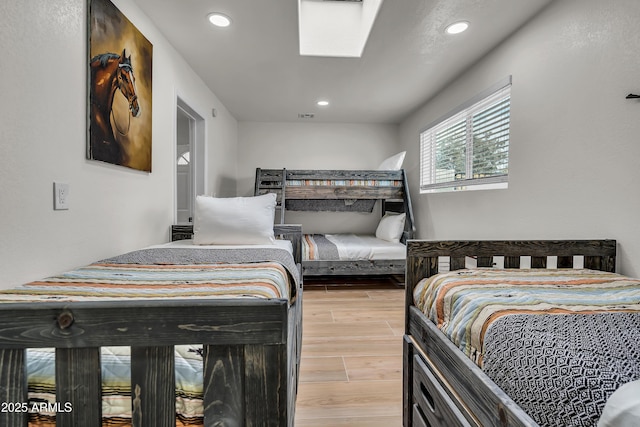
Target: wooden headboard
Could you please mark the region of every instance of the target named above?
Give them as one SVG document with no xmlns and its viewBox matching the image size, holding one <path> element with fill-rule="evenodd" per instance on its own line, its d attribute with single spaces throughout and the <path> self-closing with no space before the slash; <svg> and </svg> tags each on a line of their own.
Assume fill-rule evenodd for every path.
<svg viewBox="0 0 640 427">
<path fill-rule="evenodd" d="M 494 267 L 494 257 L 504 257 L 504 268 L 520 268 L 521 257 L 531 257 L 530 263 L 532 268 L 547 268 L 548 256 L 557 257 L 557 268 L 573 268 L 574 256 L 583 256 L 583 268 L 614 272 L 616 263 L 616 240 L 508 240 L 444 241 L 408 240 L 407 245 L 406 274 L 406 307 L 413 305 L 413 290 L 420 280 L 438 273 L 439 257 L 449 257 L 449 270 L 465 268 L 465 257 L 471 257 L 476 259 L 478 267 Z"/>
</svg>

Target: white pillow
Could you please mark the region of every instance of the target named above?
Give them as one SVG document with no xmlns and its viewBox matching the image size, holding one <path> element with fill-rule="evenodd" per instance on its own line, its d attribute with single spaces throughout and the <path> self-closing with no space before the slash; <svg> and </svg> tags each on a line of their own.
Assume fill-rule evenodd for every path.
<svg viewBox="0 0 640 427">
<path fill-rule="evenodd" d="M 403 151 L 386 159 L 378 166 L 377 170 L 398 170 L 402 169 L 402 165 L 407 151 Z"/>
<path fill-rule="evenodd" d="M 598 427 L 634 427 L 640 425 L 640 380 L 636 380 L 623 385 L 612 394 L 607 401 L 603 409 L 602 415 L 597 424 Z"/>
<path fill-rule="evenodd" d="M 273 229 L 276 201 L 276 193 L 269 193 L 264 195 L 251 197 L 217 198 L 205 196 L 196 196 L 194 220 L 194 243 L 199 245 L 216 244 L 273 244 L 275 241 Z"/>
<path fill-rule="evenodd" d="M 394 214 L 386 213 L 381 219 L 376 230 L 375 234 L 377 238 L 395 243 L 399 242 L 403 232 L 406 214 L 405 213 L 399 214 Z"/>
</svg>

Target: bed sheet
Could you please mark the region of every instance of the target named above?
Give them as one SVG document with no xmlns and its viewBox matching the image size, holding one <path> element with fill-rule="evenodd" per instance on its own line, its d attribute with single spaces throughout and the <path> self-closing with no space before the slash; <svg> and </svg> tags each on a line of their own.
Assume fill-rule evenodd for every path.
<svg viewBox="0 0 640 427">
<path fill-rule="evenodd" d="M 379 239 L 372 235 L 342 234 L 328 234 L 324 235 L 318 234 L 308 234 L 303 236 L 303 257 L 304 261 L 315 260 L 374 260 L 397 259 L 405 259 L 406 253 L 406 246 L 401 243 L 394 243 Z"/>
</svg>

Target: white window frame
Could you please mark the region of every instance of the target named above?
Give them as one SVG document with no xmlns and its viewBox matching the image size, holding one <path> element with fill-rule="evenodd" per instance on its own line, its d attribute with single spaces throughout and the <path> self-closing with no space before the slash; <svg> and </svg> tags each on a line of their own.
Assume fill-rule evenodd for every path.
<svg viewBox="0 0 640 427">
<path fill-rule="evenodd" d="M 420 131 L 420 193 L 428 193 L 466 190 L 499 189 L 508 187 L 508 167 L 509 149 L 510 107 L 511 75 L 476 96 Z M 503 173 L 496 173 L 486 177 L 474 178 L 472 169 L 473 157 L 474 133 L 470 122 L 473 116 L 509 99 L 509 110 L 502 128 L 502 139 L 506 138 L 506 150 L 503 149 L 502 160 L 507 163 L 502 165 Z M 436 169 L 436 156 L 438 148 L 436 135 L 444 131 L 453 129 L 456 125 L 463 136 L 459 139 L 465 139 L 465 176 L 470 178 L 457 178 L 454 170 L 450 176 L 441 170 Z M 464 121 L 465 126 L 460 127 Z"/>
</svg>

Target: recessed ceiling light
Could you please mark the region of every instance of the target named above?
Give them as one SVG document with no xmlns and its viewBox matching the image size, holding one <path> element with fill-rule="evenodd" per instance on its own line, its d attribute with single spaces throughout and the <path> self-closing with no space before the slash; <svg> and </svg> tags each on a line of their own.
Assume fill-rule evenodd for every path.
<svg viewBox="0 0 640 427">
<path fill-rule="evenodd" d="M 208 18 L 211 23 L 216 26 L 221 27 L 228 27 L 231 23 L 231 19 L 227 16 L 221 13 L 212 13 L 208 15 Z"/>
<path fill-rule="evenodd" d="M 470 24 L 466 21 L 459 21 L 461 22 L 457 22 L 450 25 L 445 29 L 446 33 L 451 34 L 458 34 L 463 32 L 468 29 L 469 25 Z"/>
<path fill-rule="evenodd" d="M 329 105 L 329 101 L 325 100 L 319 100 L 318 102 L 317 100 L 317 105 L 322 107 L 327 106 Z"/>
</svg>

